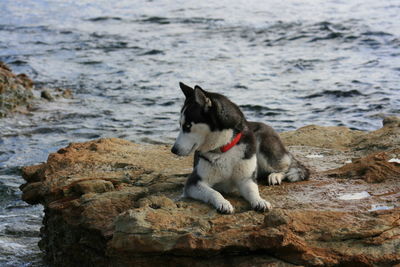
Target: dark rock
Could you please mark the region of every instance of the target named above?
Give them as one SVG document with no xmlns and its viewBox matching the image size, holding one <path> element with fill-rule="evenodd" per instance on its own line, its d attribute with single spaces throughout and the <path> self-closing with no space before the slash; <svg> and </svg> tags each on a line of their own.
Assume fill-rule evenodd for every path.
<svg viewBox="0 0 400 267">
<path fill-rule="evenodd" d="M 54 101 L 54 98 L 51 94 L 49 90 L 44 90 L 42 91 L 41 92 L 41 98 L 43 98 L 49 101 Z"/>
</svg>

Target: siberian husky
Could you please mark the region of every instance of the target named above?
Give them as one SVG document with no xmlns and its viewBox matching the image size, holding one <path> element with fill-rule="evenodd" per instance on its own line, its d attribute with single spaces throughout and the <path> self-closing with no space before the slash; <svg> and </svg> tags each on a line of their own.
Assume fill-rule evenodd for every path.
<svg viewBox="0 0 400 267">
<path fill-rule="evenodd" d="M 270 210 L 272 206 L 269 202 L 260 197 L 257 181 L 265 180 L 270 185 L 280 184 L 284 180 L 292 181 L 306 180 L 309 176 L 309 170 L 299 162 L 287 151 L 276 132 L 269 126 L 263 123 L 247 121 L 238 106 L 233 103 L 226 97 L 220 94 L 206 91 L 196 85 L 194 89 L 180 82 L 180 87 L 186 98 L 181 110 L 180 123 L 180 132 L 171 150 L 175 155 L 186 156 L 194 151 L 194 168 L 184 187 L 184 197 L 188 197 L 212 204 L 221 213 L 233 213 L 234 209 L 230 202 L 224 198 L 220 192 L 227 193 L 238 190 L 242 197 L 246 199 L 254 210 L 259 211 Z"/>
</svg>

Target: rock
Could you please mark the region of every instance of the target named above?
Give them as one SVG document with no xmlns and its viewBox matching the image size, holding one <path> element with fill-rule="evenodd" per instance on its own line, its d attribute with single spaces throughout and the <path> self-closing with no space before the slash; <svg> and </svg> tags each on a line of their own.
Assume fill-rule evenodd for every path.
<svg viewBox="0 0 400 267">
<path fill-rule="evenodd" d="M 34 88 L 34 83 L 26 74 L 22 73 L 23 74 L 18 74 L 17 76 L 21 83 L 25 88 Z"/>
<path fill-rule="evenodd" d="M 97 179 L 95 180 L 87 180 L 76 183 L 73 187 L 74 192 L 75 191 L 79 194 L 94 193 L 101 193 L 115 190 L 113 184 L 109 181 L 101 180 Z"/>
<path fill-rule="evenodd" d="M 41 98 L 51 102 L 56 100 L 60 98 L 71 99 L 73 98 L 73 94 L 71 89 L 53 88 L 55 89 L 47 88 L 43 88 L 41 91 Z"/>
<path fill-rule="evenodd" d="M 42 90 L 41 93 L 41 98 L 43 98 L 49 101 L 54 101 L 54 97 L 52 95 L 49 90 Z"/>
<path fill-rule="evenodd" d="M 388 150 L 392 148 L 396 148 L 400 147 L 400 123 L 397 123 L 400 119 L 399 117 L 386 117 L 383 122 L 383 127 L 375 131 L 369 132 L 365 135 L 361 136 L 354 141 L 351 146 L 353 150 L 366 151 L 379 151 Z"/>
<path fill-rule="evenodd" d="M 296 145 L 316 147 L 341 150 L 346 150 L 352 147 L 352 143 L 357 139 L 366 134 L 365 132 L 351 130 L 345 127 L 341 126 L 332 126 L 326 127 L 314 125 L 310 125 L 298 129 L 294 131 L 285 132 L 280 134 L 283 141 L 286 145 L 291 146 Z"/>
<path fill-rule="evenodd" d="M 48 91 L 52 90 L 52 96 L 56 98 L 60 98 L 71 99 L 73 98 L 73 93 L 71 89 L 54 88 L 56 89 L 44 89 Z"/>
<path fill-rule="evenodd" d="M 281 137 L 284 143 L 289 146 L 307 146 L 325 148 L 346 151 L 357 151 L 369 153 L 373 151 L 381 151 L 396 147 L 400 147 L 400 117 L 391 116 L 384 119 L 382 128 L 375 131 L 365 132 L 355 130 L 351 130 L 345 127 L 335 127 L 333 126 L 327 127 L 312 125 L 303 127 L 296 130 L 282 133 Z"/>
<path fill-rule="evenodd" d="M 276 227 L 282 225 L 286 225 L 290 223 L 291 223 L 290 218 L 290 217 L 286 215 L 285 211 L 281 209 L 272 209 L 264 218 L 264 222 L 265 226 L 270 227 Z"/>
<path fill-rule="evenodd" d="M 383 125 L 386 126 L 390 125 L 394 127 L 400 127 L 400 117 L 392 116 L 387 116 L 389 117 L 385 117 L 383 121 Z"/>
<path fill-rule="evenodd" d="M 353 159 L 352 162 L 341 167 L 333 170 L 326 171 L 325 174 L 331 177 L 358 179 L 362 179 L 370 183 L 381 182 L 387 179 L 400 179 L 400 164 L 396 162 L 389 162 L 392 157 L 399 158 L 400 152 L 400 148 L 392 151 L 375 153 L 365 157 Z"/>
<path fill-rule="evenodd" d="M 25 108 L 29 103 L 33 96 L 31 89 L 33 88 L 33 82 L 24 74 L 16 75 L 12 73 L 10 68 L 2 62 L 0 62 L 0 117 L 4 117 L 9 113 L 18 109 Z"/>
<path fill-rule="evenodd" d="M 66 89 L 64 90 L 60 89 L 61 91 L 61 96 L 64 98 L 71 99 L 73 98 L 73 94 L 71 89 Z"/>
<path fill-rule="evenodd" d="M 5 62 L 0 61 L 0 69 L 2 69 L 9 72 L 12 72 L 11 68 L 4 63 Z"/>
<path fill-rule="evenodd" d="M 397 141 L 390 147 L 391 151 L 375 152 L 387 146 L 376 146 L 367 142 L 375 142 L 378 135 L 396 137 L 399 127 L 390 122 L 381 129 L 371 132 L 354 132 L 349 129 L 313 126 L 298 129 L 299 137 L 290 132 L 283 140 L 290 141 L 292 153 L 313 170 L 313 177 L 308 181 L 271 186 L 260 185 L 260 194 L 275 207 L 269 213 L 259 213 L 251 210 L 249 204 L 236 194 L 225 195 L 235 208 L 235 214 L 222 215 L 209 205 L 195 200 L 181 198 L 182 189 L 187 176 L 191 171 L 192 157 L 177 157 L 170 153 L 170 147 L 157 145 L 138 145 L 119 139 L 103 139 L 82 143 L 74 143 L 50 155 L 46 163 L 23 168 L 23 176 L 27 183 L 21 187 L 23 199 L 32 204 L 42 204 L 45 208 L 44 226 L 41 231 L 42 240 L 39 245 L 52 265 L 59 266 L 205 266 L 288 266 L 295 265 L 318 266 L 348 265 L 355 266 L 390 266 L 400 263 L 400 180 L 397 163 L 387 163 L 389 157 L 398 157 Z M 362 199 L 342 198 L 347 194 L 361 193 Z M 358 178 L 374 179 L 376 173 L 380 183 L 370 183 Z M 308 146 L 307 139 L 322 139 L 315 143 L 318 147 Z M 350 158 L 361 158 L 351 164 L 343 165 Z M 309 154 L 318 154 L 322 157 L 305 157 Z M 323 141 L 324 137 L 336 144 Z M 373 152 L 370 156 L 359 156 Z"/>
<path fill-rule="evenodd" d="M 0 61 L 0 118 L 6 116 L 10 113 L 15 111 L 21 113 L 27 113 L 32 110 L 34 105 L 39 105 L 42 103 L 36 103 L 39 101 L 34 101 L 34 95 L 32 91 L 34 87 L 34 82 L 25 74 L 14 74 L 7 65 Z M 46 89 L 41 90 L 41 98 L 51 101 L 61 97 L 69 99 L 74 97 L 73 96 L 71 89 L 62 89 L 58 88 L 54 89 Z"/>
</svg>

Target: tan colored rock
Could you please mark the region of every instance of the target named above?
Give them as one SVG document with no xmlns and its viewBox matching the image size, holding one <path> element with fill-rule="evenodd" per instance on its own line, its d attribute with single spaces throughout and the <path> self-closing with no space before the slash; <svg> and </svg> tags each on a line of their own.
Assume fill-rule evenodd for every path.
<svg viewBox="0 0 400 267">
<path fill-rule="evenodd" d="M 391 116 L 393 117 L 386 117 L 383 121 L 383 127 L 375 131 L 367 132 L 352 130 L 345 127 L 341 127 L 333 126 L 327 127 L 312 125 L 303 127 L 296 130 L 282 133 L 281 137 L 284 143 L 289 146 L 307 146 L 325 148 L 346 151 L 346 150 L 371 152 L 374 151 L 381 151 L 393 148 L 400 147 L 400 117 Z"/>
<path fill-rule="evenodd" d="M 291 151 L 315 172 L 309 181 L 272 186 L 260 185 L 260 194 L 275 207 L 270 213 L 257 213 L 237 194 L 225 195 L 235 208 L 235 213 L 231 215 L 220 215 L 210 205 L 189 199 L 181 199 L 183 185 L 192 168 L 191 157 L 181 158 L 172 155 L 168 146 L 140 145 L 119 139 L 102 139 L 89 142 L 72 144 L 50 155 L 46 163 L 24 168 L 24 177 L 28 183 L 22 187 L 23 199 L 32 204 L 40 203 L 45 206 L 45 215 L 40 246 L 46 253 L 46 258 L 55 266 L 227 266 L 289 266 L 293 265 L 316 266 L 348 265 L 353 266 L 390 266 L 400 263 L 400 178 L 396 176 L 397 166 L 384 173 L 385 178 L 379 183 L 369 183 L 361 179 L 353 179 L 351 168 L 358 174 L 357 161 L 343 167 L 345 161 L 379 148 L 366 141 L 374 142 L 377 136 L 397 136 L 397 126 L 393 123 L 386 124 L 382 129 L 368 133 L 356 133 L 344 128 L 335 128 L 333 132 L 329 127 L 321 130 L 321 139 L 334 140 L 335 146 L 328 143 L 315 143 L 328 148 L 305 146 L 309 143 L 295 143 L 296 136 L 292 135 Z M 392 151 L 375 154 L 360 161 L 366 173 L 377 166 L 395 166 L 386 164 L 388 158 L 398 155 L 394 146 Z M 328 177 L 329 169 L 346 168 L 334 177 Z M 320 129 L 313 126 L 306 131 L 313 136 Z M 307 158 L 307 154 L 324 155 L 318 158 Z M 300 129 L 302 139 L 306 140 L 306 133 Z M 364 145 L 354 149 L 351 145 L 356 143 Z M 362 199 L 351 198 L 361 192 Z M 344 141 L 351 136 L 351 142 Z"/>
<path fill-rule="evenodd" d="M 382 128 L 375 131 L 369 132 L 365 135 L 355 139 L 351 146 L 354 150 L 373 151 L 381 151 L 396 148 L 400 148 L 400 117 L 388 117 L 384 119 L 383 124 L 384 124 Z"/>
<path fill-rule="evenodd" d="M 329 126 L 327 127 L 314 125 L 310 125 L 298 129 L 294 131 L 285 132 L 280 134 L 283 141 L 287 146 L 299 145 L 304 146 L 319 147 L 324 148 L 341 150 L 345 150 L 349 149 L 354 141 L 367 133 L 359 131 L 354 131 L 342 126 Z"/>
</svg>

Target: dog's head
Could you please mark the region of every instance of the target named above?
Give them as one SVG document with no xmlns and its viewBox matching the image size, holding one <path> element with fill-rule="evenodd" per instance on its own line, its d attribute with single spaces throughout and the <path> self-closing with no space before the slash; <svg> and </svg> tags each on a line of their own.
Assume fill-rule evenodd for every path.
<svg viewBox="0 0 400 267">
<path fill-rule="evenodd" d="M 227 143 L 231 139 L 235 132 L 239 132 L 243 130 L 245 120 L 243 115 L 239 108 L 225 97 L 219 94 L 208 92 L 196 85 L 194 89 L 180 82 L 180 87 L 186 98 L 183 106 L 181 110 L 180 123 L 180 131 L 174 145 L 171 150 L 176 155 L 185 156 L 196 150 L 205 151 L 214 149 Z"/>
</svg>

